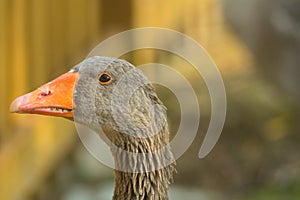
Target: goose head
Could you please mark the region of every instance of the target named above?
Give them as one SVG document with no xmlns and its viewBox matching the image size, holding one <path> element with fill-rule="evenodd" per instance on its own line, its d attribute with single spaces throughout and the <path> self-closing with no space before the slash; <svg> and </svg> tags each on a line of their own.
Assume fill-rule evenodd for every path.
<svg viewBox="0 0 300 200">
<path fill-rule="evenodd" d="M 142 72 L 131 64 L 123 60 L 112 58 L 96 56 L 87 59 L 75 66 L 68 72 L 54 80 L 40 87 L 34 91 L 18 98 L 11 104 L 10 112 L 38 114 L 64 117 L 85 125 L 95 130 L 103 129 L 105 133 L 121 132 L 121 133 L 138 137 L 146 137 L 159 131 L 166 123 L 165 108 L 162 103 L 158 98 L 152 86 Z"/>
<path fill-rule="evenodd" d="M 90 128 L 99 133 L 103 131 L 105 137 L 105 141 L 110 147 L 115 160 L 116 169 L 115 172 L 115 189 L 113 199 L 167 199 L 167 193 L 168 187 L 173 178 L 174 166 L 173 156 L 169 146 L 169 134 L 166 117 L 166 110 L 162 103 L 157 96 L 152 85 L 141 71 L 126 61 L 114 58 L 103 57 L 95 56 L 87 59 L 75 66 L 68 72 L 64 74 L 34 91 L 24 95 L 14 100 L 10 108 L 11 112 L 21 113 L 38 114 L 62 117 L 73 120 Z"/>
</svg>

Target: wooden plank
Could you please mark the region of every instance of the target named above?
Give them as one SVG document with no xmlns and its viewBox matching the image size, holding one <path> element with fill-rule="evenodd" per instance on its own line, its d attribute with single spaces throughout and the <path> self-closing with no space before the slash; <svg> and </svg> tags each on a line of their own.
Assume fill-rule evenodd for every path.
<svg viewBox="0 0 300 200">
<path fill-rule="evenodd" d="M 2 96 L 0 99 L 0 147 L 4 142 L 4 141 L 8 135 L 7 131 L 8 127 L 8 116 L 7 118 L 8 110 L 8 101 L 7 97 L 9 89 L 8 87 L 7 80 L 8 70 L 9 68 L 7 60 L 7 23 L 6 25 L 7 17 L 7 5 L 6 1 L 0 1 L 0 45 L 0 64 L 1 68 L 0 79 L 0 89 Z"/>
<path fill-rule="evenodd" d="M 48 57 L 49 53 L 49 42 L 50 34 L 53 30 L 49 30 L 49 20 L 48 16 L 49 12 L 49 5 L 48 1 L 32 0 L 32 3 L 30 15 L 30 22 L 31 26 L 30 27 L 32 40 L 30 46 L 32 47 L 31 51 L 29 55 L 30 59 L 30 64 L 27 69 L 30 71 L 31 77 L 30 81 L 31 89 L 34 89 L 40 85 L 41 83 L 46 82 L 49 69 L 50 66 L 49 61 L 52 59 Z"/>
<path fill-rule="evenodd" d="M 86 6 L 87 18 L 87 33 L 89 38 L 88 39 L 88 45 L 90 50 L 93 50 L 91 49 L 100 42 L 101 34 L 100 36 L 101 31 L 100 26 L 101 28 L 101 2 L 97 0 L 90 0 L 86 2 L 87 8 Z"/>
<path fill-rule="evenodd" d="M 27 47 L 26 40 L 27 42 L 26 33 L 26 22 L 27 18 L 26 7 L 26 2 L 14 0 L 12 4 L 13 13 L 10 32 L 9 34 L 10 36 L 9 42 L 11 46 L 11 52 L 9 52 L 11 56 L 9 57 L 10 61 L 10 75 L 9 82 L 11 86 L 10 93 L 10 98 L 12 99 L 17 96 L 25 92 L 27 88 L 27 76 L 26 78 L 27 70 L 27 61 L 28 63 L 27 54 Z"/>
<path fill-rule="evenodd" d="M 53 30 L 49 36 L 50 46 L 51 55 L 49 55 L 52 59 L 48 62 L 50 63 L 49 74 L 52 77 L 56 76 L 65 72 L 68 70 L 69 66 L 67 66 L 68 62 L 67 61 L 68 50 L 67 45 L 67 37 L 66 26 L 67 22 L 66 15 L 66 11 L 68 10 L 67 3 L 66 1 L 56 0 L 49 1 L 49 2 L 51 10 L 51 13 L 49 13 L 50 19 L 50 30 Z"/>
<path fill-rule="evenodd" d="M 86 18 L 87 12 L 86 7 L 85 0 L 68 0 L 67 3 L 67 8 L 68 8 L 65 13 L 66 15 L 66 28 L 67 38 L 66 49 L 69 54 L 69 59 L 70 63 L 72 63 L 76 64 L 86 57 L 85 52 L 86 54 L 87 48 L 87 23 L 86 25 L 87 16 Z"/>
</svg>

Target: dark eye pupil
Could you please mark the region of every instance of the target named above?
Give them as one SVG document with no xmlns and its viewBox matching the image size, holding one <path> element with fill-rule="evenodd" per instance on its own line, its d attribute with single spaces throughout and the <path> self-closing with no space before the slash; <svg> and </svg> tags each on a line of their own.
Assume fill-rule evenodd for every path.
<svg viewBox="0 0 300 200">
<path fill-rule="evenodd" d="M 111 77 L 110 76 L 106 74 L 103 74 L 101 75 L 99 80 L 101 81 L 99 82 L 106 82 L 110 81 Z"/>
</svg>

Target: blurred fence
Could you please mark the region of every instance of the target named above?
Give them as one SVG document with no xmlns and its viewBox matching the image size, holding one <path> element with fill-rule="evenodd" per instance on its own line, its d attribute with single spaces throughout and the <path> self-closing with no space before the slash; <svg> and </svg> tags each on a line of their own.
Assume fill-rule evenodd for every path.
<svg viewBox="0 0 300 200">
<path fill-rule="evenodd" d="M 106 36 L 131 28 L 149 26 L 156 26 L 174 29 L 187 34 L 202 44 L 208 50 L 224 72 L 240 67 L 249 60 L 246 52 L 228 32 L 222 16 L 219 0 L 171 0 L 159 1 L 137 0 L 126 1 L 120 0 L 112 2 L 108 0 L 99 1 L 95 0 L 32 0 L 28 1 L 16 0 L 0 0 L 0 112 L 0 178 L 0 199 L 26 199 L 27 195 L 34 193 L 45 178 L 66 155 L 74 144 L 76 135 L 73 131 L 73 125 L 65 120 L 39 116 L 26 116 L 10 114 L 8 110 L 10 102 L 16 97 L 28 92 L 59 75 L 84 58 L 94 45 Z M 223 51 L 230 46 L 225 56 Z"/>
<path fill-rule="evenodd" d="M 24 1 L 20 0 L 0 0 L 0 7 L 0 92 L 0 108 L 1 112 L 0 129 L 1 146 L 0 151 L 0 199 L 24 199 L 38 188 L 42 181 L 70 150 L 75 141 L 76 135 L 73 131 L 73 125 L 64 120 L 38 116 L 22 116 L 9 114 L 9 104 L 15 98 L 32 90 L 69 69 L 71 65 L 83 59 L 89 49 L 99 40 L 100 24 L 100 2 L 96 0 L 68 0 L 64 1 L 56 0 L 47 1 L 39 0 Z"/>
</svg>

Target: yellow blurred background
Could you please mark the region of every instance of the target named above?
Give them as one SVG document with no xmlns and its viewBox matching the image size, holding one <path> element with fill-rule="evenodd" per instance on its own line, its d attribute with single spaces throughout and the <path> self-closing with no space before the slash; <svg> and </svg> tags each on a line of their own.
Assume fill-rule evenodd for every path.
<svg viewBox="0 0 300 200">
<path fill-rule="evenodd" d="M 13 99 L 34 89 L 65 72 L 85 58 L 95 45 L 111 35 L 133 28 L 150 26 L 174 29 L 192 37 L 206 49 L 216 63 L 224 79 L 228 98 L 228 114 L 222 137 L 214 150 L 209 157 L 203 160 L 198 159 L 197 155 L 203 136 L 199 136 L 185 155 L 178 160 L 178 173 L 175 178 L 175 187 L 182 187 L 189 193 L 206 191 L 223 199 L 296 199 L 300 198 L 299 124 L 299 77 L 294 77 L 300 70 L 292 66 L 299 66 L 299 62 L 294 60 L 299 52 L 299 23 L 292 27 L 285 15 L 276 15 L 276 9 L 285 9 L 290 7 L 277 0 L 272 3 L 268 0 L 247 3 L 247 1 L 219 0 L 132 0 L 128 1 L 120 0 L 113 1 L 107 0 L 0 0 L 0 173 L 0 200 L 27 199 L 74 199 L 71 193 L 82 186 L 100 190 L 106 186 L 99 182 L 111 181 L 113 172 L 94 161 L 82 147 L 71 121 L 41 116 L 9 114 L 9 106 Z M 155 61 L 159 52 L 139 52 L 133 58 L 132 63 L 141 63 Z M 209 101 L 204 103 L 203 124 L 198 133 L 205 133 L 209 116 Z M 296 32 L 294 37 L 283 31 L 289 28 Z M 103 170 L 104 174 L 95 174 L 90 170 Z M 218 197 L 208 197 L 202 199 L 218 199 Z M 85 196 L 81 199 L 91 199 Z M 279 29 L 275 26 L 278 21 Z"/>
</svg>

